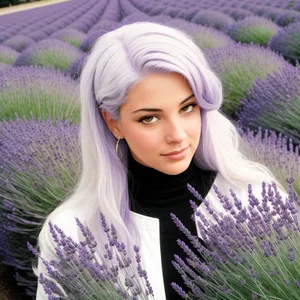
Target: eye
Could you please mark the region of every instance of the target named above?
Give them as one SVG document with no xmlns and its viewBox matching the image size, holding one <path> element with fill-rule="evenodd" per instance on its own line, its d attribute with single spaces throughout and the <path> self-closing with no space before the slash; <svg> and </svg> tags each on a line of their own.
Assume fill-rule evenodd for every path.
<svg viewBox="0 0 300 300">
<path fill-rule="evenodd" d="M 191 106 L 194 107 L 196 105 L 192 104 L 190 104 L 182 108 L 183 111 L 186 107 L 187 108 Z"/>
<path fill-rule="evenodd" d="M 157 118 L 154 116 L 148 116 L 140 118 L 138 122 L 139 122 L 146 125 L 150 125 L 155 123 L 156 122 L 149 123 L 151 122 L 143 122 L 143 121 L 148 119 L 148 120 L 154 117 Z M 181 109 L 184 110 L 189 107 L 192 106 L 193 108 L 199 104 L 196 103 L 191 103 L 186 106 Z M 188 114 L 194 111 L 194 109 L 191 109 L 193 110 L 186 113 Z"/>
</svg>

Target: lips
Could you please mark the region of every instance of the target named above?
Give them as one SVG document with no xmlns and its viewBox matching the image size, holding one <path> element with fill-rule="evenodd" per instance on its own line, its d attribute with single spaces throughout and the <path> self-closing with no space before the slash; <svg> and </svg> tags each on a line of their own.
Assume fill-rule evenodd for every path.
<svg viewBox="0 0 300 300">
<path fill-rule="evenodd" d="M 187 149 L 188 147 L 182 149 L 181 150 L 172 152 L 166 154 L 162 154 L 165 156 L 168 155 L 172 155 L 180 153 Z"/>
</svg>

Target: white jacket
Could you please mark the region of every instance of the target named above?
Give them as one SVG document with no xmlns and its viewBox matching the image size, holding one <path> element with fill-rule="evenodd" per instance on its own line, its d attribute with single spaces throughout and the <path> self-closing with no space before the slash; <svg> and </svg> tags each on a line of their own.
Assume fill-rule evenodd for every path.
<svg viewBox="0 0 300 300">
<path fill-rule="evenodd" d="M 153 289 L 156 300 L 166 300 L 165 291 L 163 281 L 163 277 L 161 261 L 159 219 L 143 215 L 130 211 L 130 213 L 140 233 L 141 239 L 140 252 L 144 269 L 147 271 L 149 281 Z M 237 195 L 238 199 L 242 201 L 243 205 L 248 205 L 248 196 L 247 187 L 238 189 L 233 187 L 218 173 L 215 179 L 214 183 L 218 188 L 222 194 L 228 196 L 229 199 L 232 200 L 229 189 L 232 188 Z M 65 215 L 51 221 L 55 224 L 76 241 L 78 241 L 77 226 L 74 220 L 74 216 L 65 214 Z M 218 213 L 226 213 L 215 193 L 213 185 L 205 198 L 209 201 L 211 207 Z M 48 299 L 44 292 L 43 286 L 39 283 L 38 284 L 37 295 L 36 300 L 44 300 Z M 41 256 L 49 261 L 51 259 L 58 259 L 54 257 L 50 249 L 41 249 Z M 253 185 L 253 194 L 261 201 L 262 184 Z M 212 216 L 207 213 L 204 205 L 199 205 L 198 209 L 209 219 L 214 222 Z M 44 266 L 39 259 L 38 268 L 39 273 L 48 274 Z M 287 194 L 280 190 L 280 194 L 285 198 Z M 54 244 L 53 243 L 50 239 L 48 244 Z M 175 268 L 173 272 L 177 272 Z M 200 238 L 199 231 L 198 234 Z"/>
</svg>

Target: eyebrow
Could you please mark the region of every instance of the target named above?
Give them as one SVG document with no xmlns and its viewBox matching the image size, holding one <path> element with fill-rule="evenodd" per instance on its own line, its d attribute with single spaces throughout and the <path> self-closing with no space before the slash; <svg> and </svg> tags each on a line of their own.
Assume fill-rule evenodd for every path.
<svg viewBox="0 0 300 300">
<path fill-rule="evenodd" d="M 141 108 L 143 109 L 139 109 L 133 112 L 134 113 L 140 112 L 141 111 L 145 111 L 150 112 L 148 111 L 152 112 L 151 111 L 155 112 L 159 112 L 163 111 L 161 109 L 153 108 Z M 180 102 L 179 106 L 183 104 L 189 100 L 190 99 L 194 97 L 194 94 L 191 94 L 190 96 L 185 99 L 181 102 Z"/>
</svg>

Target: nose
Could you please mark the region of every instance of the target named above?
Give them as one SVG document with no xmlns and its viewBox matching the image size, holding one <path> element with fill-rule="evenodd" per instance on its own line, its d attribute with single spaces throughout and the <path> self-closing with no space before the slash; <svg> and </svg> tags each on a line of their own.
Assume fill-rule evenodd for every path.
<svg viewBox="0 0 300 300">
<path fill-rule="evenodd" d="M 182 143 L 186 138 L 186 134 L 185 129 L 182 123 L 177 119 L 173 121 L 168 123 L 168 125 L 166 125 L 166 142 L 169 143 L 175 142 L 178 143 Z"/>
</svg>

